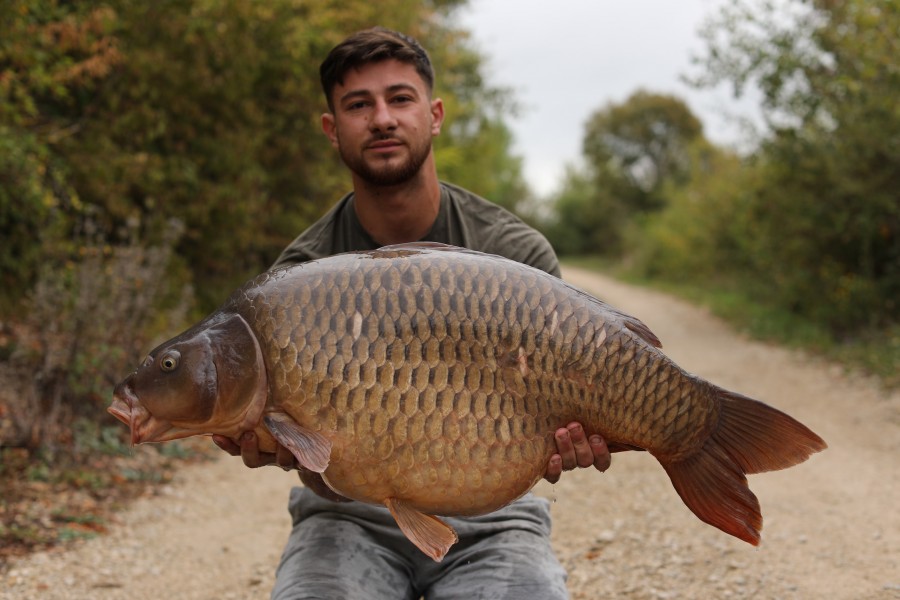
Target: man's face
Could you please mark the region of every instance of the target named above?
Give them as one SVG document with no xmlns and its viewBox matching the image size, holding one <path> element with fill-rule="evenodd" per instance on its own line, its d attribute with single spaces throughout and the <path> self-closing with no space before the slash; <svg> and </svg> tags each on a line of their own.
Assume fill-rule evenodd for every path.
<svg viewBox="0 0 900 600">
<path fill-rule="evenodd" d="M 343 84 L 336 85 L 333 91 L 334 113 L 322 115 L 323 130 L 338 150 L 343 161 L 354 174 L 368 183 L 378 185 L 396 185 L 407 181 L 417 174 L 430 155 L 432 138 L 439 134 L 443 118 L 443 105 L 440 99 L 432 100 L 425 84 L 412 65 L 391 59 L 368 64 L 346 73 Z"/>
</svg>

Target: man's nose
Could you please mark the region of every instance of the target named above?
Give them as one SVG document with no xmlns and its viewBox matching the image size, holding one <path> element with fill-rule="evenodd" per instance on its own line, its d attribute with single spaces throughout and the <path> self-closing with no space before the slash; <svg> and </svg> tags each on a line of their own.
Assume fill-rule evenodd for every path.
<svg viewBox="0 0 900 600">
<path fill-rule="evenodd" d="M 380 131 L 389 131 L 394 129 L 397 125 L 396 120 L 387 102 L 379 100 L 375 104 L 371 122 L 370 124 L 373 130 Z"/>
</svg>

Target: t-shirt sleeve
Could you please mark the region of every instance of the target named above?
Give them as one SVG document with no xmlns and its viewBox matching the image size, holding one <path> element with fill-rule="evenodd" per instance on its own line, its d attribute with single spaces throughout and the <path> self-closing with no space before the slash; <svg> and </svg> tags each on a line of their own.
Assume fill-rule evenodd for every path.
<svg viewBox="0 0 900 600">
<path fill-rule="evenodd" d="M 300 237 L 286 247 L 269 269 L 301 263 L 316 259 L 308 251 Z"/>
<path fill-rule="evenodd" d="M 499 231 L 495 239 L 495 253 L 541 270 L 557 277 L 561 276 L 560 266 L 556 254 L 548 240 L 539 232 L 522 223 L 521 225 L 507 225 Z"/>
<path fill-rule="evenodd" d="M 462 188 L 447 184 L 442 184 L 452 206 L 448 218 L 451 223 L 448 235 L 449 240 L 434 239 L 468 247 L 475 250 L 504 257 L 544 271 L 557 277 L 561 275 L 557 257 L 549 241 L 538 231 L 507 210 Z"/>
<path fill-rule="evenodd" d="M 346 209 L 350 196 L 349 194 L 343 198 L 322 217 L 314 223 L 291 242 L 282 252 L 269 269 L 320 259 L 342 251 L 346 251 L 350 249 L 337 247 L 343 242 L 343 238 L 338 233 L 348 212 Z"/>
</svg>

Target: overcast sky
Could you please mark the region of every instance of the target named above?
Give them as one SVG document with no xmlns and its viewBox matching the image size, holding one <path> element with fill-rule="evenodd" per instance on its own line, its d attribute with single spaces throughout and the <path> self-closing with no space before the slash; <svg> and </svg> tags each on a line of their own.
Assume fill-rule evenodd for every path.
<svg viewBox="0 0 900 600">
<path fill-rule="evenodd" d="M 680 81 L 680 76 L 697 71 L 690 64 L 691 53 L 699 53 L 705 48 L 697 33 L 705 18 L 716 13 L 724 0 L 474 0 L 460 15 L 462 25 L 473 33 L 474 43 L 488 59 L 488 73 L 494 84 L 512 88 L 522 109 L 520 116 L 510 121 L 517 142 L 515 151 L 525 158 L 524 175 L 536 192 L 542 196 L 558 188 L 565 165 L 579 160 L 584 123 L 592 112 L 610 102 L 622 102 L 638 88 L 675 95 L 686 101 L 694 113 L 703 121 L 707 137 L 718 144 L 732 144 L 740 139 L 739 129 L 722 116 L 722 111 L 751 114 L 750 102 L 732 100 L 729 90 L 696 91 Z"/>
</svg>

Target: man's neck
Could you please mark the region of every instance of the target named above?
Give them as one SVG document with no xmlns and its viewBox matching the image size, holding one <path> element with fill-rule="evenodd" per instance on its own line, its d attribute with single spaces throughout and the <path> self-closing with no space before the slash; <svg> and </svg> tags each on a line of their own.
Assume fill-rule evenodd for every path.
<svg viewBox="0 0 900 600">
<path fill-rule="evenodd" d="M 376 186 L 354 179 L 354 208 L 358 219 L 363 228 L 377 243 L 385 245 L 419 241 L 432 229 L 439 211 L 441 191 L 436 174 L 433 170 L 429 174 L 425 173 L 397 186 Z"/>
</svg>

